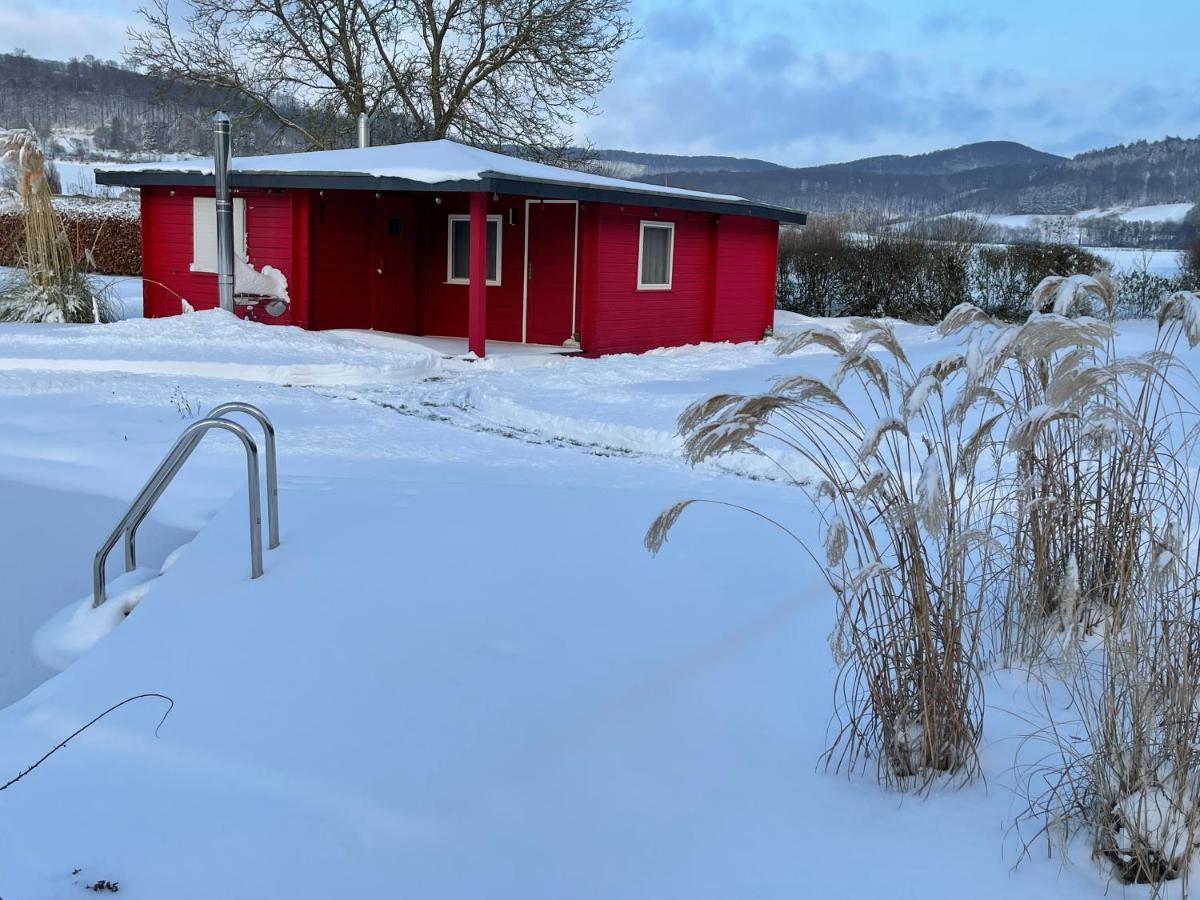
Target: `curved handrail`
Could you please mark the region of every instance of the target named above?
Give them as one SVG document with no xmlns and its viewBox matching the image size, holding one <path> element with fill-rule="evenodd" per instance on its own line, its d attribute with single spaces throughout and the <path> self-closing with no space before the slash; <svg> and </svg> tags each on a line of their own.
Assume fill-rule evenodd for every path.
<svg viewBox="0 0 1200 900">
<path fill-rule="evenodd" d="M 96 552 L 93 567 L 93 608 L 102 605 L 106 599 L 105 564 L 109 554 L 137 516 L 144 515 L 143 505 L 152 493 L 160 494 L 170 480 L 199 444 L 200 439 L 210 430 L 216 428 L 231 432 L 239 439 L 246 451 L 251 555 L 251 579 L 262 576 L 261 508 L 257 445 L 245 427 L 228 419 L 209 417 L 193 423 L 184 431 L 142 489 L 112 532 Z"/>
<path fill-rule="evenodd" d="M 251 416 L 261 425 L 264 434 L 268 521 L 268 549 L 274 549 L 279 546 L 278 492 L 275 429 L 265 414 L 259 408 L 244 402 L 234 401 L 221 404 L 211 409 L 206 418 L 223 418 L 226 413 L 239 412 Z M 133 571 L 136 567 L 136 533 L 151 509 L 176 475 L 183 462 L 182 458 L 168 470 L 161 471 L 155 487 L 143 500 L 140 510 L 125 531 L 125 571 Z M 192 439 L 198 443 L 200 435 Z"/>
<path fill-rule="evenodd" d="M 251 404 L 238 401 L 230 401 L 214 407 L 208 414 L 209 418 L 222 417 L 229 412 L 239 412 L 254 418 L 260 425 L 264 433 L 265 455 L 265 471 L 267 486 L 268 535 L 268 549 L 276 549 L 279 545 L 278 488 L 275 428 L 262 410 Z"/>
</svg>

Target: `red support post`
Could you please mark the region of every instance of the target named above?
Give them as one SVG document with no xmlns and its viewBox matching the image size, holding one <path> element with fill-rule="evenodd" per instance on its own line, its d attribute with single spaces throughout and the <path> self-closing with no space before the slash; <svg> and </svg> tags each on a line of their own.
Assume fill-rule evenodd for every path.
<svg viewBox="0 0 1200 900">
<path fill-rule="evenodd" d="M 481 359 L 485 356 L 486 334 L 487 229 L 487 193 L 473 192 L 470 201 L 470 248 L 469 281 L 468 349 Z"/>
</svg>

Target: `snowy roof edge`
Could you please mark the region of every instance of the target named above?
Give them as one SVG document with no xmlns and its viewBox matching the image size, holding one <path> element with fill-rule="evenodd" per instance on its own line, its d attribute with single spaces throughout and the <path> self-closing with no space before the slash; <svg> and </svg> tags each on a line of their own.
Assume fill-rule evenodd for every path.
<svg viewBox="0 0 1200 900">
<path fill-rule="evenodd" d="M 629 202 L 631 196 L 653 199 L 656 206 L 756 216 L 793 224 L 806 224 L 807 216 L 802 212 L 738 197 L 588 175 L 513 159 L 526 172 L 489 168 L 452 167 L 420 170 L 420 178 L 389 173 L 406 170 L 385 166 L 383 171 L 356 171 L 352 168 L 271 168 L 272 157 L 234 159 L 230 178 L 236 187 L 319 188 L 330 189 L 465 192 L 477 190 L 500 193 L 518 193 L 549 198 L 589 200 L 600 202 Z M 192 163 L 152 163 L 100 166 L 95 169 L 97 184 L 138 186 L 206 186 L 212 184 L 211 160 L 200 159 Z M 312 154 L 284 154 L 278 161 L 289 157 L 322 156 L 320 152 Z M 488 157 L 508 159 L 500 155 L 487 153 Z"/>
</svg>

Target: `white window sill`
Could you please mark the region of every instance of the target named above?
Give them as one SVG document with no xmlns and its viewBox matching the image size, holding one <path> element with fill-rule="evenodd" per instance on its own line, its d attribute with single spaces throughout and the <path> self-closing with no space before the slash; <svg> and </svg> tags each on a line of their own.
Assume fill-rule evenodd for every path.
<svg viewBox="0 0 1200 900">
<path fill-rule="evenodd" d="M 469 286 L 471 282 L 467 279 L 450 279 L 443 282 L 446 285 L 456 285 Z M 494 281 L 485 281 L 485 285 L 489 287 L 497 287 L 502 286 L 502 282 L 498 280 Z"/>
</svg>

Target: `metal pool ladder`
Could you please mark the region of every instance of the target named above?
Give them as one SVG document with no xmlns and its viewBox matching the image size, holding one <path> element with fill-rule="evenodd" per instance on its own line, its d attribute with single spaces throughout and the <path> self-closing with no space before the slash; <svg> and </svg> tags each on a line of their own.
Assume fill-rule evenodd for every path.
<svg viewBox="0 0 1200 900">
<path fill-rule="evenodd" d="M 271 550 L 279 546 L 278 497 L 275 430 L 267 416 L 255 406 L 241 402 L 230 402 L 214 407 L 205 418 L 188 426 L 135 498 L 126 512 L 96 553 L 93 566 L 93 607 L 98 607 L 107 600 L 105 573 L 106 559 L 124 534 L 126 572 L 136 569 L 136 540 L 137 530 L 155 504 L 207 433 L 213 429 L 228 431 L 238 438 L 246 451 L 251 562 L 251 579 L 263 575 L 258 446 L 244 426 L 225 417 L 230 413 L 243 413 L 255 419 L 262 427 L 265 442 L 269 546 Z"/>
</svg>

